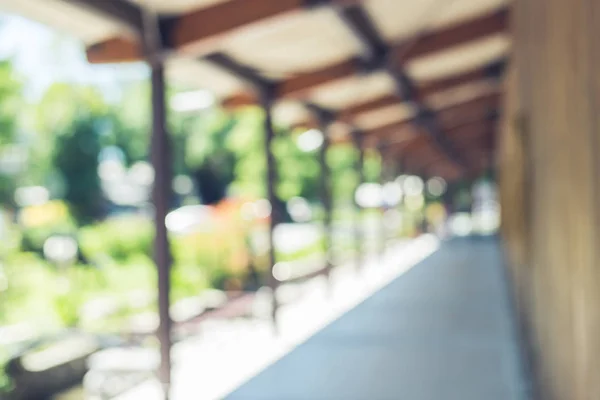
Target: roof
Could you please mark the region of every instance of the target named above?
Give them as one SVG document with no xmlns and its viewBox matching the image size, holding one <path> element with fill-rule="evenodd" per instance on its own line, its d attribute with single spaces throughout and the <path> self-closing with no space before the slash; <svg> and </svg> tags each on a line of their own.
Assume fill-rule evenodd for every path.
<svg viewBox="0 0 600 400">
<path fill-rule="evenodd" d="M 360 131 L 366 146 L 385 146 L 387 154 L 401 160 L 408 171 L 451 178 L 477 173 L 490 166 L 501 106 L 501 77 L 510 50 L 511 40 L 508 30 L 508 5 L 506 0 L 184 0 L 0 0 L 1 7 L 65 31 L 80 38 L 86 45 L 90 63 L 109 63 L 143 60 L 139 39 L 145 9 L 151 8 L 161 15 L 161 35 L 170 78 L 192 86 L 211 90 L 226 108 L 258 103 L 260 90 L 266 84 L 273 88 L 277 101 L 274 112 L 275 119 L 283 123 L 310 127 L 316 124 L 314 109 L 324 110 L 337 121 L 332 127 L 333 141 L 347 140 L 349 131 Z"/>
</svg>

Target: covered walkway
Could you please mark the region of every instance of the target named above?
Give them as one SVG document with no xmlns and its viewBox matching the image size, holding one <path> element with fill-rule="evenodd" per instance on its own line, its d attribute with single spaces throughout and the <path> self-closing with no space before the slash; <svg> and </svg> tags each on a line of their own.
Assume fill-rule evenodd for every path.
<svg viewBox="0 0 600 400">
<path fill-rule="evenodd" d="M 492 239 L 458 239 L 444 245 L 435 253 L 363 302 L 227 397 L 232 400 L 326 399 L 365 400 L 403 399 L 412 400 L 520 400 L 526 398 L 515 328 L 505 280 L 499 243 Z"/>
</svg>

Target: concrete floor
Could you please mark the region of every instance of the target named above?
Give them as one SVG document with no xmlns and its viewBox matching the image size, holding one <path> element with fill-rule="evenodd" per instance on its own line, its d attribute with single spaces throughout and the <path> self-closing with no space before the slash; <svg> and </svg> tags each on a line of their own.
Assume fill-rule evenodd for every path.
<svg viewBox="0 0 600 400">
<path fill-rule="evenodd" d="M 524 382 L 521 373 L 518 347 L 502 269 L 502 259 L 498 243 L 491 239 L 460 239 L 444 244 L 441 249 L 331 324 L 228 396 L 231 400 L 523 400 Z"/>
</svg>

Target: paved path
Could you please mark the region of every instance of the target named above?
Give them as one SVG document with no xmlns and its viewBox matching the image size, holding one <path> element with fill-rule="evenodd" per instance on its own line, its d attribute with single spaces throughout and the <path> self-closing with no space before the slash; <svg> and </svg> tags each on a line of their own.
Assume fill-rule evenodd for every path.
<svg viewBox="0 0 600 400">
<path fill-rule="evenodd" d="M 317 332 L 365 300 L 432 254 L 439 246 L 439 241 L 430 235 L 424 235 L 416 239 L 391 243 L 384 257 L 367 257 L 367 264 L 358 275 L 354 262 L 342 264 L 332 270 L 330 286 L 321 276 L 300 284 L 283 285 L 278 291 L 278 296 L 284 304 L 279 311 L 279 333 L 275 335 L 270 319 L 260 318 L 263 301 L 257 301 L 256 308 L 258 318 L 254 319 L 204 321 L 201 325 L 201 334 L 176 344 L 173 349 L 173 384 L 171 394 L 172 400 L 221 400 L 241 385 L 290 352 Z M 119 396 L 114 400 L 162 400 L 161 389 L 156 379 L 150 379 Z M 270 295 L 263 299 L 270 305 Z"/>
<path fill-rule="evenodd" d="M 471 240 L 461 239 L 444 244 L 440 250 L 392 282 L 229 395 L 227 400 L 523 400 L 518 351 L 502 270 L 500 249 L 497 242 L 490 239 Z"/>
</svg>

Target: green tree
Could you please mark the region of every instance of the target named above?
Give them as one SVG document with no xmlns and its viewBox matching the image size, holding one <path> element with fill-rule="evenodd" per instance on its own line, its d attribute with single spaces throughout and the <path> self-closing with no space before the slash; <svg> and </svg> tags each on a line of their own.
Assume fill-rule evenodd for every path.
<svg viewBox="0 0 600 400">
<path fill-rule="evenodd" d="M 1 61 L 0 64 L 0 206 L 5 205 L 12 206 L 14 202 L 14 192 L 18 178 L 17 173 L 12 164 L 20 160 L 15 159 L 15 149 L 14 145 L 17 140 L 18 126 L 18 112 L 23 103 L 20 95 L 21 85 L 14 72 L 10 61 Z"/>
<path fill-rule="evenodd" d="M 98 158 L 101 148 L 100 140 L 103 118 L 93 116 L 88 113 L 83 112 L 74 118 L 76 119 L 64 131 L 57 134 L 56 146 L 53 161 L 56 169 L 60 174 L 65 183 L 64 198 L 70 206 L 75 217 L 81 222 L 87 222 L 101 216 L 102 207 L 102 194 L 98 172 Z"/>
<path fill-rule="evenodd" d="M 35 109 L 36 140 L 31 151 L 45 168 L 43 184 L 49 188 L 53 196 L 62 198 L 68 202 L 78 222 L 86 222 L 101 215 L 102 195 L 98 174 L 98 156 L 103 146 L 108 143 L 114 117 L 100 92 L 92 87 L 72 85 L 63 83 L 56 83 L 51 86 L 42 97 Z"/>
</svg>

